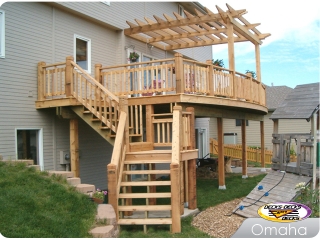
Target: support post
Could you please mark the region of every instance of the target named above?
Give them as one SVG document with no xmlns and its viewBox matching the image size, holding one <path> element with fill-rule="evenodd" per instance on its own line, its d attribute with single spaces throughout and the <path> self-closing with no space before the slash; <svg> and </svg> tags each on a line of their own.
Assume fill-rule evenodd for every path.
<svg viewBox="0 0 320 240">
<path fill-rule="evenodd" d="M 38 65 L 38 97 L 38 101 L 40 101 L 44 100 L 44 95 L 45 91 L 43 90 L 45 90 L 44 85 L 45 87 L 44 69 L 44 68 L 46 65 L 46 63 L 44 62 L 39 62 Z"/>
<path fill-rule="evenodd" d="M 211 65 L 207 66 L 209 68 L 208 73 L 209 89 L 209 95 L 212 96 L 214 95 L 214 91 L 213 76 L 213 67 L 212 60 L 207 60 L 206 63 Z"/>
<path fill-rule="evenodd" d="M 241 125 L 242 143 L 242 178 L 247 178 L 247 155 L 246 138 L 246 119 L 242 119 L 241 121 Z"/>
<path fill-rule="evenodd" d="M 264 125 L 264 121 L 260 121 L 260 133 L 261 149 L 261 167 L 262 167 L 261 171 L 266 171 L 265 166 L 265 142 Z"/>
<path fill-rule="evenodd" d="M 80 177 L 79 170 L 80 170 L 79 163 L 79 150 L 78 131 L 78 120 L 76 119 L 70 119 L 70 139 L 71 165 L 71 170 L 73 173 L 75 178 L 76 177 Z"/>
<path fill-rule="evenodd" d="M 126 113 L 127 115 L 127 119 L 125 125 L 125 135 L 124 142 L 126 146 L 127 152 L 130 152 L 129 135 L 129 118 L 128 105 L 128 101 L 127 97 L 125 97 L 121 96 L 120 98 L 119 96 L 119 105 L 120 111 L 122 111 Z"/>
<path fill-rule="evenodd" d="M 223 119 L 219 117 L 217 119 L 217 123 L 218 141 L 218 167 L 219 185 L 219 189 L 226 189 L 225 182 L 225 178 L 224 159 L 224 147 L 223 128 Z"/>
<path fill-rule="evenodd" d="M 173 162 L 170 166 L 170 170 L 171 188 L 171 197 L 172 217 L 172 233 L 180 233 L 181 231 L 181 227 L 180 208 L 180 173 L 179 164 L 173 164 Z"/>
<path fill-rule="evenodd" d="M 183 60 L 182 56 L 184 56 L 180 53 L 175 53 L 174 58 L 175 56 L 175 65 L 176 83 L 176 93 L 183 93 L 185 88 L 184 76 L 183 65 Z"/>
<path fill-rule="evenodd" d="M 229 64 L 229 68 L 232 72 L 232 80 L 231 78 L 233 89 L 233 98 L 236 98 L 236 93 L 237 89 L 236 88 L 235 69 L 235 59 L 234 52 L 235 54 L 234 47 L 234 43 L 233 24 L 229 21 L 231 20 L 227 19 L 227 26 L 228 44 L 228 52 Z"/>
<path fill-rule="evenodd" d="M 312 115 L 311 122 L 311 134 L 313 137 L 313 141 L 312 154 L 311 152 L 312 157 L 311 157 L 313 165 L 313 171 L 312 189 L 316 189 L 316 175 L 317 155 L 317 144 L 318 140 L 317 131 L 317 114 L 316 112 Z"/>
<path fill-rule="evenodd" d="M 196 209 L 197 207 L 196 185 L 196 159 L 188 160 L 188 209 Z M 186 110 L 187 112 L 191 112 L 190 119 L 190 149 L 195 149 L 195 119 L 194 108 L 192 107 L 187 107 Z"/>
<path fill-rule="evenodd" d="M 72 91 L 71 87 L 72 81 L 73 69 L 71 64 L 71 60 L 72 61 L 74 60 L 72 56 L 68 56 L 67 58 L 66 56 L 66 63 L 65 80 L 65 91 L 66 97 L 68 97 L 72 96 Z"/>
</svg>

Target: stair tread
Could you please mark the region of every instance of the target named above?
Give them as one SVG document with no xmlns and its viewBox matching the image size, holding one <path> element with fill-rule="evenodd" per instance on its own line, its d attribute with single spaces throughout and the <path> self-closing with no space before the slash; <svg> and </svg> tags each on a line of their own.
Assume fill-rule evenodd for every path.
<svg viewBox="0 0 320 240">
<path fill-rule="evenodd" d="M 129 174 L 127 175 L 132 174 L 170 174 L 170 170 L 136 170 L 132 171 L 123 171 L 124 174 Z"/>
<path fill-rule="evenodd" d="M 163 154 L 170 153 L 171 155 L 172 151 L 173 150 L 150 150 L 146 151 L 132 152 L 128 152 L 125 154 L 130 155 L 136 155 L 151 154 L 160 154 L 158 153 Z"/>
<path fill-rule="evenodd" d="M 118 224 L 123 225 L 130 225 L 141 224 L 145 225 L 160 224 L 172 224 L 172 219 L 170 218 L 148 218 L 144 219 L 120 219 L 118 220 Z"/>
<path fill-rule="evenodd" d="M 171 192 L 164 192 L 162 193 L 121 193 L 119 194 L 119 198 L 170 198 L 171 196 Z"/>
<path fill-rule="evenodd" d="M 132 205 L 130 206 L 118 206 L 118 210 L 121 211 L 162 211 L 171 210 L 171 205 Z"/>
<path fill-rule="evenodd" d="M 136 181 L 132 182 L 121 182 L 121 186 L 158 186 L 171 185 L 171 181 Z"/>
<path fill-rule="evenodd" d="M 126 160 L 125 159 L 124 164 L 140 164 L 155 163 L 171 163 L 171 159 L 165 160 L 158 159 L 160 160 L 154 159 L 146 160 L 142 160 L 136 159 L 138 160 Z"/>
</svg>

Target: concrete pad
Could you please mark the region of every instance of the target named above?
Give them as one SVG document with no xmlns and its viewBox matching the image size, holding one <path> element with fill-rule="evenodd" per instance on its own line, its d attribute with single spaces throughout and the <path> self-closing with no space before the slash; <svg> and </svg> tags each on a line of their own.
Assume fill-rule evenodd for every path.
<svg viewBox="0 0 320 240">
<path fill-rule="evenodd" d="M 116 225 L 116 214 L 111 204 L 99 204 L 97 209 L 96 220 L 106 221 L 105 222 L 105 224 L 108 225 Z"/>
<path fill-rule="evenodd" d="M 107 225 L 109 226 L 105 226 L 97 227 L 89 231 L 90 234 L 95 238 L 112 238 L 114 234 L 114 226 L 112 225 Z"/>
<path fill-rule="evenodd" d="M 76 177 L 72 177 L 74 178 L 67 178 L 68 185 L 69 184 L 73 186 L 78 186 L 76 185 L 81 184 L 81 179 Z"/>
<path fill-rule="evenodd" d="M 76 187 L 76 189 L 80 192 L 84 193 L 93 192 L 95 191 L 95 185 L 87 184 L 78 184 Z"/>
</svg>

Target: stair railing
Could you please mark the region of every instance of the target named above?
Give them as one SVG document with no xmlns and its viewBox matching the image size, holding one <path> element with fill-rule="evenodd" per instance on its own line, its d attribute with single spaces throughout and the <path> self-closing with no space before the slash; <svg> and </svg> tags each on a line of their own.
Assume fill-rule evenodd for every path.
<svg viewBox="0 0 320 240">
<path fill-rule="evenodd" d="M 113 131 L 117 133 L 117 129 L 118 119 L 120 114 L 119 109 L 119 98 L 112 93 L 103 86 L 78 65 L 74 61 L 70 61 L 70 65 L 68 64 L 68 60 L 67 58 L 66 71 L 66 83 L 68 83 L 70 77 L 71 79 L 70 83 L 71 87 L 71 95 L 77 99 L 81 103 L 93 114 L 103 123 Z M 71 74 L 68 67 L 71 66 Z"/>
<path fill-rule="evenodd" d="M 118 128 L 114 145 L 114 147 L 111 159 L 111 163 L 107 165 L 108 177 L 108 201 L 113 207 L 117 215 L 118 220 L 118 202 L 120 190 L 120 186 L 121 180 L 123 173 L 124 163 L 127 145 L 126 138 L 127 113 L 122 111 L 121 111 Z"/>
</svg>

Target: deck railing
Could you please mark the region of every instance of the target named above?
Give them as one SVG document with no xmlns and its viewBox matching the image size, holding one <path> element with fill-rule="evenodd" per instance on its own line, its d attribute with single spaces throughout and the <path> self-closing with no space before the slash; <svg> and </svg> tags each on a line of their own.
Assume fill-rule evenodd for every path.
<svg viewBox="0 0 320 240">
<path fill-rule="evenodd" d="M 181 93 L 184 94 L 191 94 L 229 98 L 255 103 L 265 106 L 266 102 L 265 86 L 259 81 L 248 75 L 213 65 L 211 61 L 204 63 L 182 58 L 181 54 L 177 53 L 174 58 L 165 59 L 112 66 L 103 66 L 100 64 L 95 64 L 95 80 L 110 92 L 116 96 L 141 97 Z M 67 76 L 71 73 L 67 71 L 67 63 L 65 62 L 47 65 L 41 61 L 38 65 L 38 100 L 44 100 L 67 97 L 70 91 L 70 83 L 67 82 Z M 83 74 L 83 70 L 76 68 Z"/>
</svg>

